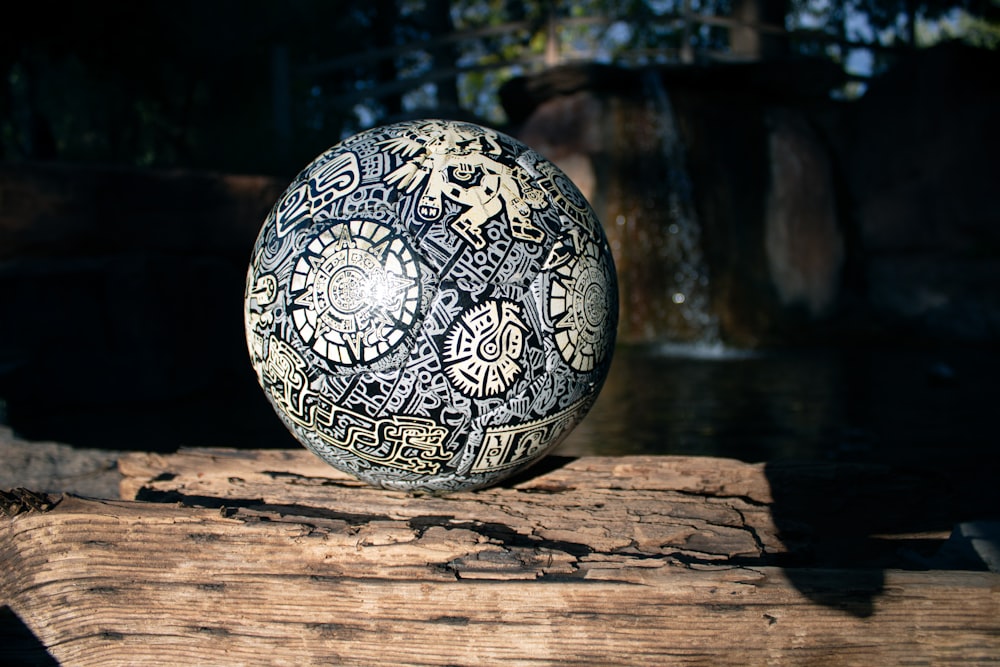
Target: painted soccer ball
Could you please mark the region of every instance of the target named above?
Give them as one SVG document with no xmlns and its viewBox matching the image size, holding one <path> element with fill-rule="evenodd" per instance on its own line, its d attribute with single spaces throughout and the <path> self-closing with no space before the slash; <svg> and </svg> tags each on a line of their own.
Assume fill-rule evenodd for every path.
<svg viewBox="0 0 1000 667">
<path fill-rule="evenodd" d="M 602 227 L 583 195 L 557 167 L 515 139 L 475 124 L 424 119 L 364 131 L 327 150 L 302 171 L 267 216 L 253 250 L 245 296 L 245 323 L 250 358 L 263 390 L 286 426 L 303 445 L 340 470 L 376 486 L 409 491 L 448 492 L 490 486 L 541 459 L 583 418 L 597 397 L 612 359 L 619 303 L 614 265 Z"/>
</svg>

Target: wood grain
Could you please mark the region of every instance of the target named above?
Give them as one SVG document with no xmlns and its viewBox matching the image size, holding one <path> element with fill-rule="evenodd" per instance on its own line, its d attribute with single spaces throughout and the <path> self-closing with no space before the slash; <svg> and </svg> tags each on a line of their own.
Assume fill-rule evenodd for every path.
<svg viewBox="0 0 1000 667">
<path fill-rule="evenodd" d="M 0 596 L 61 665 L 323 665 L 786 664 L 987 664 L 1000 658 L 1000 576 L 989 572 L 782 568 L 771 564 L 786 550 L 769 515 L 769 489 L 761 467 L 732 461 L 675 457 L 591 458 L 552 462 L 551 471 L 485 491 L 441 497 L 409 495 L 364 487 L 303 452 L 201 450 L 171 456 L 131 455 L 121 462 L 124 494 L 144 500 L 100 501 L 67 496 L 24 506 L 0 522 Z"/>
</svg>

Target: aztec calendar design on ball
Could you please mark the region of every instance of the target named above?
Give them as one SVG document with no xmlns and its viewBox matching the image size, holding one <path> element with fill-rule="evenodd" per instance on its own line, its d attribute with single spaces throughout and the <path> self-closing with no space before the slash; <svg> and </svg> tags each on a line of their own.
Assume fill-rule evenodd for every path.
<svg viewBox="0 0 1000 667">
<path fill-rule="evenodd" d="M 411 491 L 450 492 L 492 485 L 537 461 L 560 442 L 587 413 L 604 383 L 613 355 L 618 312 L 617 282 L 612 257 L 601 225 L 583 195 L 556 166 L 517 140 L 475 124 L 425 119 L 389 125 L 359 133 L 324 152 L 298 175 L 270 212 L 256 240 L 248 272 L 244 314 L 250 362 L 277 415 L 301 443 L 335 467 L 373 485 Z"/>
<path fill-rule="evenodd" d="M 403 239 L 395 235 L 389 226 L 371 221 L 352 220 L 326 229 L 312 240 L 296 261 L 290 285 L 292 320 L 300 336 L 321 356 L 338 365 L 350 367 L 382 358 L 402 341 L 417 319 L 420 296 L 419 267 L 415 255 Z"/>
</svg>

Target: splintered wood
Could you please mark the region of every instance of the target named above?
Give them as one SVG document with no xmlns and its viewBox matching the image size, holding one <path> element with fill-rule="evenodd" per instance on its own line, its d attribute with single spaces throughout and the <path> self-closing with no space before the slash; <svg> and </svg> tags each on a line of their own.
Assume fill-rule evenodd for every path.
<svg viewBox="0 0 1000 667">
<path fill-rule="evenodd" d="M 99 501 L 67 496 L 27 504 L 12 498 L 7 518 L 0 518 L 0 599 L 60 665 L 291 665 L 678 664 L 817 664 L 984 663 L 1000 659 L 1000 576 L 986 572 L 792 568 L 777 566 L 791 555 L 772 517 L 772 492 L 762 466 L 709 458 L 651 457 L 551 459 L 548 471 L 496 488 L 441 497 L 408 495 L 363 486 L 302 451 L 193 450 L 169 456 L 136 453 L 121 460 L 123 501 Z"/>
<path fill-rule="evenodd" d="M 704 459 L 588 458 L 569 461 L 565 466 L 514 485 L 439 497 L 410 495 L 370 487 L 343 475 L 307 452 L 273 451 L 245 453 L 202 450 L 166 457 L 146 454 L 129 456 L 122 461 L 122 497 L 219 507 L 243 515 L 303 516 L 341 521 L 353 531 L 368 531 L 371 526 L 408 533 L 395 542 L 412 542 L 434 526 L 444 529 L 438 536 L 472 533 L 484 540 L 475 553 L 533 552 L 548 545 L 559 545 L 569 554 L 587 553 L 588 558 L 629 555 L 634 559 L 671 555 L 701 562 L 728 562 L 738 558 L 758 559 L 765 550 L 776 553 L 783 549 L 768 515 L 768 487 L 760 468 L 733 461 Z M 516 567 L 508 576 L 535 577 L 535 573 Z M 471 576 L 457 565 L 456 576 Z"/>
</svg>

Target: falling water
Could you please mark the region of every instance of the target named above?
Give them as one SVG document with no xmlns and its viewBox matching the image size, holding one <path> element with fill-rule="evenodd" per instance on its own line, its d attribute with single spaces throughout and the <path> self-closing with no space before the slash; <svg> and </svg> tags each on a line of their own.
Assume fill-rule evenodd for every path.
<svg viewBox="0 0 1000 667">
<path fill-rule="evenodd" d="M 694 203 L 685 147 L 679 131 L 672 104 L 660 78 L 654 70 L 649 70 L 644 77 L 647 98 L 662 153 L 665 177 L 662 187 L 667 210 L 665 219 L 661 217 L 660 223 L 666 223 L 666 234 L 659 252 L 663 267 L 668 272 L 666 283 L 667 297 L 664 301 L 669 329 L 666 337 L 669 342 L 682 342 L 702 350 L 721 349 L 718 317 L 711 311 L 709 272 L 702 250 L 701 228 Z"/>
</svg>

